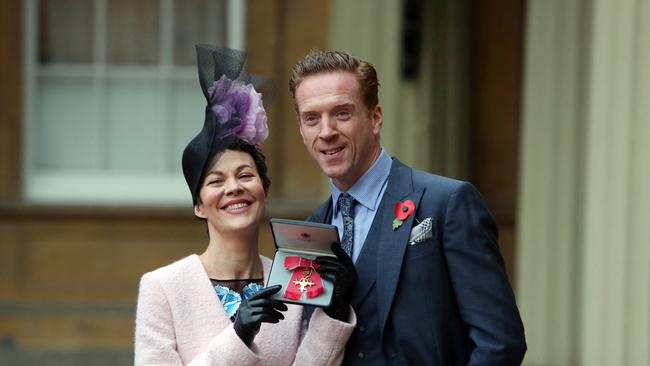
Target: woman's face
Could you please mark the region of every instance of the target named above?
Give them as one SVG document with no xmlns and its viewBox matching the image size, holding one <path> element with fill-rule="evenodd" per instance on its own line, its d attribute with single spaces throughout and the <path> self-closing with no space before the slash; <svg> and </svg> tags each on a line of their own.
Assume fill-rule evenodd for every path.
<svg viewBox="0 0 650 366">
<path fill-rule="evenodd" d="M 195 205 L 194 210 L 197 217 L 206 219 L 209 226 L 221 233 L 231 232 L 258 226 L 259 221 L 262 217 L 266 203 L 266 193 L 252 157 L 248 153 L 234 150 L 227 150 L 217 155 L 214 163 L 207 172 L 199 192 L 200 201 Z"/>
</svg>

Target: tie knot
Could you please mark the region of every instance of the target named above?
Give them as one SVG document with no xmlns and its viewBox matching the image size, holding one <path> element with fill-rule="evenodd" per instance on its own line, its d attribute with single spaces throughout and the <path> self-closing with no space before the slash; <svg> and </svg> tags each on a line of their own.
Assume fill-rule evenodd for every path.
<svg viewBox="0 0 650 366">
<path fill-rule="evenodd" d="M 343 216 L 353 216 L 353 208 L 355 201 L 355 200 L 352 196 L 347 193 L 342 193 L 339 197 L 337 203 L 338 201 L 338 206 Z"/>
</svg>

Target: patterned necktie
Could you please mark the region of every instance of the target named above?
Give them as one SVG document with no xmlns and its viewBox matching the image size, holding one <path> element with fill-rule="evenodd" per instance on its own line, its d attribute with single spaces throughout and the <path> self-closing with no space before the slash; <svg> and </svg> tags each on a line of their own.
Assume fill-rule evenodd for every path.
<svg viewBox="0 0 650 366">
<path fill-rule="evenodd" d="M 338 203 L 338 207 L 341 212 L 343 220 L 343 235 L 341 245 L 343 249 L 348 255 L 352 256 L 353 243 L 354 235 L 354 219 L 353 219 L 355 199 L 347 193 L 342 193 L 339 197 L 337 203 Z"/>
</svg>

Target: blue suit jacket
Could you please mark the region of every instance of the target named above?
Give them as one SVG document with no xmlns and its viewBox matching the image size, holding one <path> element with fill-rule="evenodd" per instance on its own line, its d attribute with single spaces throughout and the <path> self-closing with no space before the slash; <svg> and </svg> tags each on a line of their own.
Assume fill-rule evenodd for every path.
<svg viewBox="0 0 650 366">
<path fill-rule="evenodd" d="M 471 184 L 415 170 L 393 159 L 388 185 L 356 265 L 359 277 L 352 301 L 358 320 L 358 325 L 347 345 L 344 364 L 485 365 L 520 365 L 526 349 L 523 327 L 497 244 L 497 227 L 480 194 Z M 408 244 L 411 228 L 429 216 L 433 221 L 432 238 L 414 245 Z M 408 217 L 398 229 L 392 230 L 395 202 L 409 200 L 416 204 L 415 214 Z M 327 199 L 310 217 L 310 221 L 330 223 L 332 214 L 331 199 Z"/>
</svg>

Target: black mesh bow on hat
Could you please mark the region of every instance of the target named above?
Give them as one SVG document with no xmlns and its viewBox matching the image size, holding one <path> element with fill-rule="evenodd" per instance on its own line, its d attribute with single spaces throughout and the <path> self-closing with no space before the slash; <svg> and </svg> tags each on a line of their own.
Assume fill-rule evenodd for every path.
<svg viewBox="0 0 650 366">
<path fill-rule="evenodd" d="M 268 129 L 266 123 L 266 114 L 262 104 L 261 95 L 256 92 L 251 82 L 251 78 L 244 70 L 246 52 L 231 49 L 200 44 L 196 45 L 197 61 L 200 85 L 207 102 L 205 113 L 205 118 L 202 130 L 192 139 L 183 152 L 182 161 L 183 172 L 195 205 L 200 190 L 202 174 L 212 156 L 226 147 L 229 143 L 238 138 L 258 147 L 268 135 Z"/>
</svg>

